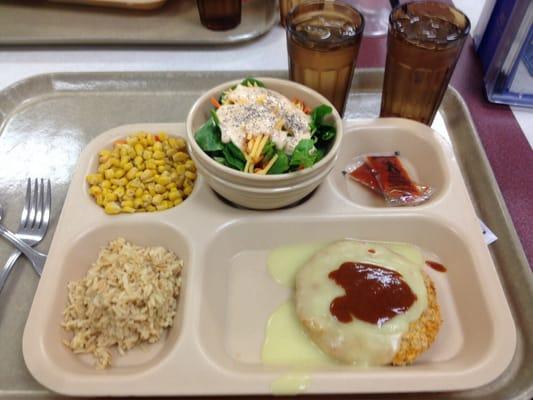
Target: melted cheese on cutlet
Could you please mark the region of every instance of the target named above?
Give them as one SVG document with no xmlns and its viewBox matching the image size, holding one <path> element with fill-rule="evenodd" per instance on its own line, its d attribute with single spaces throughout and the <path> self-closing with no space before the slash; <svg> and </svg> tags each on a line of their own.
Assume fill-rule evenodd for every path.
<svg viewBox="0 0 533 400">
<path fill-rule="evenodd" d="M 298 272 L 296 278 L 296 308 L 298 316 L 311 331 L 321 331 L 320 335 L 311 333 L 311 337 L 321 349 L 341 361 L 363 366 L 389 364 L 399 348 L 401 337 L 409 328 L 410 323 L 416 321 L 427 307 L 427 294 L 422 273 L 423 257 L 412 252 L 409 258 L 401 255 L 385 244 L 346 240 L 331 244 L 314 254 Z M 330 304 L 336 298 L 345 294 L 344 289 L 328 277 L 329 273 L 338 269 L 341 264 L 348 261 L 371 264 L 397 271 L 408 285 L 417 298 L 410 308 L 404 313 L 394 317 L 380 326 L 355 319 L 348 323 L 341 323 L 330 311 Z M 371 248 L 375 252 L 368 252 Z"/>
</svg>

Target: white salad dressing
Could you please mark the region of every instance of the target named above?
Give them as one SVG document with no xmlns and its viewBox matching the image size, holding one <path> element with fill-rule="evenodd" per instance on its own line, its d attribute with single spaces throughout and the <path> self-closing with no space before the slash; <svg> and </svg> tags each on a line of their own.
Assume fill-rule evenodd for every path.
<svg viewBox="0 0 533 400">
<path fill-rule="evenodd" d="M 247 135 L 256 136 L 264 134 L 269 135 L 276 148 L 290 155 L 301 139 L 309 139 L 311 135 L 309 126 L 310 116 L 306 114 L 286 97 L 274 91 L 261 87 L 249 87 L 238 84 L 234 89 L 227 92 L 224 104 L 216 112 L 219 122 L 222 142 L 227 143 L 232 142 L 244 152 Z"/>
</svg>

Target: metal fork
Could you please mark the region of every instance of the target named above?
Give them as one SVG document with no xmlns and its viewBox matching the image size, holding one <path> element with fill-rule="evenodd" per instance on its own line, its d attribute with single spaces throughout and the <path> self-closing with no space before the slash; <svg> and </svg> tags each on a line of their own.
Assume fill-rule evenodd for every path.
<svg viewBox="0 0 533 400">
<path fill-rule="evenodd" d="M 51 184 L 49 179 L 45 180 L 43 179 L 35 179 L 33 184 L 34 188 L 32 192 L 32 180 L 28 178 L 26 191 L 25 204 L 21 216 L 18 232 L 16 236 L 27 244 L 33 246 L 37 244 L 44 238 L 49 224 L 51 209 Z M 18 258 L 22 253 L 18 250 L 14 250 L 0 271 L 0 291 L 1 291 L 8 277 Z M 31 263 L 39 277 L 42 272 L 42 266 Z"/>
</svg>

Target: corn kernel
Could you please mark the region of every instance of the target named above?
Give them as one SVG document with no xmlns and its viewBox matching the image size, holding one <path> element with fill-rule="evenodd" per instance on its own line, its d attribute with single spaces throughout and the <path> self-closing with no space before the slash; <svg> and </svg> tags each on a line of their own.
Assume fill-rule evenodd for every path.
<svg viewBox="0 0 533 400">
<path fill-rule="evenodd" d="M 117 194 L 113 192 L 109 192 L 104 194 L 104 201 L 107 203 L 111 202 L 115 202 L 118 198 Z"/>
<path fill-rule="evenodd" d="M 153 160 L 147 160 L 146 163 L 146 168 L 152 170 L 156 170 L 157 166 Z"/>
<path fill-rule="evenodd" d="M 135 157 L 134 161 L 134 165 L 138 167 L 140 167 L 138 166 L 144 163 L 144 162 L 142 157 L 140 156 L 136 156 L 138 157 Z"/>
<path fill-rule="evenodd" d="M 126 186 L 128 182 L 126 178 L 122 178 L 118 179 L 112 179 L 111 181 L 114 185 L 119 186 Z"/>
<path fill-rule="evenodd" d="M 161 151 L 163 148 L 163 146 L 161 142 L 155 142 L 153 146 L 154 151 Z"/>
<path fill-rule="evenodd" d="M 177 198 L 181 198 L 181 197 L 177 191 L 178 190 L 171 190 L 168 195 L 168 200 L 173 201 L 177 199 Z"/>
<path fill-rule="evenodd" d="M 174 206 L 176 206 L 182 203 L 183 199 L 180 197 L 174 200 Z"/>
<path fill-rule="evenodd" d="M 141 174 L 140 178 L 142 182 L 151 182 L 153 179 L 153 175 L 151 171 L 152 170 L 146 170 Z"/>
<path fill-rule="evenodd" d="M 144 150 L 142 156 L 144 160 L 150 160 L 152 157 L 152 152 L 148 150 Z"/>
<path fill-rule="evenodd" d="M 152 200 L 152 204 L 157 205 L 161 203 L 163 199 L 161 195 L 159 194 L 157 194 L 153 196 Z"/>
<path fill-rule="evenodd" d="M 148 205 L 146 208 L 147 211 L 152 212 L 156 211 L 157 210 L 156 207 L 155 207 L 152 205 Z"/>
<path fill-rule="evenodd" d="M 155 179 L 156 183 L 160 185 L 165 186 L 170 183 L 170 180 L 168 176 L 164 175 L 158 175 L 160 176 L 156 176 Z"/>
<path fill-rule="evenodd" d="M 187 154 L 183 152 L 178 152 L 174 154 L 172 158 L 174 162 L 181 162 L 185 161 L 189 158 Z"/>
<path fill-rule="evenodd" d="M 152 156 L 153 158 L 157 160 L 161 160 L 164 159 L 165 155 L 162 151 L 158 150 L 155 150 Z"/>
<path fill-rule="evenodd" d="M 143 200 L 140 198 L 136 198 L 133 200 L 133 204 L 134 208 L 139 209 L 143 206 Z"/>
<path fill-rule="evenodd" d="M 185 177 L 191 180 L 191 181 L 196 179 L 197 176 L 195 172 L 187 171 L 186 171 L 184 175 L 185 175 Z"/>
<path fill-rule="evenodd" d="M 96 174 L 91 174 L 86 177 L 87 182 L 91 185 L 95 185 L 100 183 L 103 181 L 103 177 L 102 174 L 98 173 L 94 173 Z"/>
<path fill-rule="evenodd" d="M 138 143 L 134 145 L 134 149 L 137 156 L 142 156 L 144 149 L 144 147 L 139 143 Z"/>
<path fill-rule="evenodd" d="M 121 202 L 121 207 L 128 207 L 133 208 L 134 206 L 134 204 L 132 200 L 126 200 Z"/>
<path fill-rule="evenodd" d="M 135 208 L 131 207 L 122 207 L 122 212 L 129 213 L 135 213 Z"/>
<path fill-rule="evenodd" d="M 143 202 L 147 204 L 148 204 L 152 203 L 152 196 L 149 194 L 144 194 L 142 198 Z"/>
<path fill-rule="evenodd" d="M 104 209 L 107 214 L 116 214 L 120 213 L 121 209 L 119 205 L 115 202 L 114 201 L 106 203 Z"/>
<path fill-rule="evenodd" d="M 184 139 L 182 138 L 177 138 L 176 141 L 176 148 L 179 150 L 184 149 L 186 147 L 186 143 Z"/>
<path fill-rule="evenodd" d="M 121 186 L 119 187 L 112 192 L 118 196 L 116 197 L 121 198 L 125 195 L 125 191 L 124 187 Z"/>
<path fill-rule="evenodd" d="M 168 209 L 169 207 L 170 206 L 166 203 L 162 203 L 158 205 L 157 204 L 156 208 L 158 211 L 162 211 Z"/>
<path fill-rule="evenodd" d="M 191 186 L 187 186 L 183 189 L 183 193 L 188 196 L 189 195 L 192 193 L 192 189 L 193 189 Z"/>
<path fill-rule="evenodd" d="M 95 196 L 101 193 L 102 193 L 102 189 L 98 186 L 94 185 L 90 187 L 89 192 L 92 196 Z"/>
<path fill-rule="evenodd" d="M 131 181 L 130 182 L 134 179 L 138 170 L 136 167 L 134 167 L 127 171 L 126 176 L 127 179 Z"/>
<path fill-rule="evenodd" d="M 121 178 L 125 175 L 125 171 L 123 169 L 119 168 L 114 171 L 114 178 L 119 179 L 117 178 Z"/>
<path fill-rule="evenodd" d="M 104 188 L 108 189 L 111 188 L 111 182 L 109 180 L 105 180 L 99 185 L 103 188 Z"/>
<path fill-rule="evenodd" d="M 186 168 L 185 165 L 179 165 L 176 167 L 176 171 L 178 175 L 182 175 L 186 172 Z"/>
<path fill-rule="evenodd" d="M 189 159 L 185 164 L 186 169 L 190 171 L 196 171 L 196 167 L 195 166 L 194 161 L 193 161 Z"/>
</svg>

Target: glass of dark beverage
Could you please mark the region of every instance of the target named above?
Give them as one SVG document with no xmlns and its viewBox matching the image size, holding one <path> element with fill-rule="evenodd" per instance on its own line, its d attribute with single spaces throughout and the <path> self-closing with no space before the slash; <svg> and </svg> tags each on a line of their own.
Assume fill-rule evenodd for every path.
<svg viewBox="0 0 533 400">
<path fill-rule="evenodd" d="M 289 12 L 296 6 L 303 1 L 301 0 L 279 0 L 280 16 L 280 22 L 283 27 L 287 26 L 286 25 L 286 18 Z"/>
<path fill-rule="evenodd" d="M 241 0 L 197 0 L 197 4 L 200 18 L 202 25 L 212 30 L 226 30 L 233 29 L 241 23 Z"/>
<path fill-rule="evenodd" d="M 428 125 L 432 122 L 445 93 L 465 40 L 470 30 L 470 22 L 464 14 L 450 5 L 433 1 L 406 3 L 397 7 L 390 14 L 387 48 L 387 54 L 380 116 L 385 117 L 400 117 L 412 119 Z"/>
<path fill-rule="evenodd" d="M 359 12 L 348 4 L 338 1 L 314 0 L 316 1 L 306 1 L 292 9 L 287 18 L 286 24 L 287 44 L 289 60 L 289 73 L 290 79 L 305 85 L 319 92 L 332 102 L 341 116 L 343 115 L 356 61 L 364 27 L 364 18 Z"/>
</svg>

